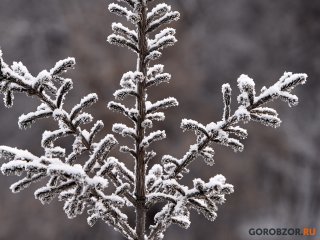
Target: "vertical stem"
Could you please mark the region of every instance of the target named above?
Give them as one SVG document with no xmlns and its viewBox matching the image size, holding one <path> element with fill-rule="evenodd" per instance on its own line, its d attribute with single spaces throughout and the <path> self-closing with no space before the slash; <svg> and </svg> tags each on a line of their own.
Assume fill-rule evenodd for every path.
<svg viewBox="0 0 320 240">
<path fill-rule="evenodd" d="M 146 202 L 145 175 L 146 175 L 145 154 L 145 150 L 141 147 L 141 143 L 145 135 L 145 131 L 143 127 L 142 128 L 142 123 L 145 119 L 146 112 L 145 99 L 145 78 L 147 74 L 147 64 L 145 63 L 145 59 L 148 50 L 146 30 L 147 26 L 147 9 L 145 1 L 141 1 L 142 6 L 140 14 L 141 20 L 138 25 L 139 52 L 138 60 L 137 65 L 137 71 L 142 72 L 144 76 L 143 81 L 138 83 L 138 89 L 137 108 L 139 115 L 136 127 L 137 138 L 136 143 L 136 150 L 137 154 L 136 161 L 136 183 L 135 194 L 137 199 L 136 214 L 136 232 L 138 240 L 144 240 L 145 230 L 146 214 L 146 210 L 145 206 Z"/>
</svg>

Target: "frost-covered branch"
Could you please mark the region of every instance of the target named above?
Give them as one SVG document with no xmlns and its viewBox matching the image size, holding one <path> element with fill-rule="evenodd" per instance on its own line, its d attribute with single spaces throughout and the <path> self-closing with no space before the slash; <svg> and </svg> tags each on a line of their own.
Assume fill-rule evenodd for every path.
<svg viewBox="0 0 320 240">
<path fill-rule="evenodd" d="M 151 144 L 166 137 L 165 132 L 160 130 L 152 131 L 147 134 L 147 130 L 153 128 L 153 121 L 164 121 L 164 113 L 159 111 L 165 109 L 178 105 L 177 100 L 172 97 L 152 103 L 147 100 L 147 88 L 165 82 L 169 82 L 171 76 L 163 71 L 163 65 L 148 66 L 151 60 L 155 60 L 161 56 L 160 51 L 164 48 L 172 45 L 177 41 L 174 36 L 175 30 L 171 28 L 164 29 L 152 39 L 149 38 L 148 33 L 163 25 L 175 20 L 179 19 L 179 12 L 171 12 L 171 7 L 165 4 L 159 4 L 149 12 L 146 1 L 125 1 L 130 7 L 130 9 L 114 3 L 109 5 L 109 10 L 117 15 L 126 17 L 126 19 L 135 25 L 135 31 L 118 23 L 111 25 L 114 32 L 108 39 L 109 42 L 120 46 L 125 46 L 137 53 L 138 57 L 136 71 L 131 71 L 124 74 L 120 82 L 121 89 L 117 90 L 114 95 L 117 100 L 122 100 L 127 97 L 132 97 L 136 100 L 135 108 L 129 108 L 120 103 L 112 101 L 108 103 L 109 109 L 121 113 L 133 121 L 133 126 L 128 126 L 121 123 L 115 123 L 112 128 L 113 132 L 133 139 L 134 147 L 126 146 L 121 146 L 120 151 L 127 153 L 134 158 L 135 164 L 134 182 L 135 186 L 136 206 L 136 233 L 139 240 L 145 238 L 146 200 L 146 181 L 145 177 L 148 163 L 157 154 L 153 151 L 147 151 Z M 127 185 L 122 185 L 117 191 L 118 193 L 127 188 Z M 121 185 L 121 181 L 116 175 L 113 181 L 120 183 Z M 106 172 L 110 172 L 109 167 L 106 167 Z"/>
<path fill-rule="evenodd" d="M 72 166 L 63 162 L 57 158 L 37 157 L 27 151 L 24 151 L 13 148 L 1 146 L 0 149 L 1 156 L 11 161 L 2 165 L 1 170 L 6 175 L 14 174 L 19 175 L 24 171 L 28 173 L 27 177 L 10 186 L 13 192 L 18 192 L 30 185 L 31 181 L 38 181 L 45 177 L 49 177 L 54 178 L 59 177 L 61 181 L 55 183 L 49 182 L 46 186 L 39 189 L 35 192 L 35 197 L 40 200 L 43 204 L 50 203 L 54 197 L 58 196 L 60 200 L 65 201 L 64 209 L 69 218 L 73 218 L 82 213 L 86 205 L 89 213 L 88 222 L 91 226 L 100 218 L 131 239 L 136 239 L 134 231 L 127 222 L 127 216 L 120 212 L 119 208 L 125 204 L 124 200 L 120 197 L 116 195 L 107 196 L 101 191 L 108 186 L 108 180 L 100 176 L 91 177 L 85 172 L 81 166 L 77 164 Z"/>
<path fill-rule="evenodd" d="M 195 209 L 198 213 L 202 213 L 209 221 L 214 221 L 217 215 L 216 212 L 218 210 L 217 205 L 225 202 L 225 195 L 233 192 L 233 186 L 225 183 L 225 177 L 221 175 L 217 175 L 211 179 L 206 183 L 200 179 L 195 179 L 193 182 L 194 187 L 191 189 L 178 183 L 176 180 L 164 180 L 158 193 L 152 193 L 148 194 L 148 201 L 154 203 L 161 201 L 168 202 L 162 210 L 155 217 L 155 224 L 150 227 L 151 231 L 148 239 L 163 239 L 163 234 L 171 224 L 177 224 L 184 228 L 188 228 L 190 225 L 190 210 Z"/>
<path fill-rule="evenodd" d="M 193 120 L 182 119 L 181 128 L 184 130 L 190 130 L 195 132 L 197 137 L 197 143 L 191 146 L 188 152 L 180 159 L 176 161 L 175 167 L 172 167 L 167 173 L 167 178 L 180 178 L 182 172 L 187 172 L 187 166 L 199 156 L 203 156 L 208 164 L 208 160 L 205 156 L 209 156 L 209 152 L 213 153 L 209 146 L 213 141 L 232 148 L 236 151 L 242 151 L 244 147 L 238 139 L 228 136 L 233 135 L 242 139 L 247 137 L 247 130 L 235 125 L 241 122 L 247 123 L 251 120 L 259 122 L 267 126 L 279 127 L 281 121 L 278 117 L 276 110 L 267 107 L 263 107 L 263 105 L 278 98 L 287 102 L 291 106 L 298 104 L 298 97 L 290 93 L 296 86 L 306 83 L 307 74 L 295 74 L 286 72 L 275 84 L 268 88 L 263 88 L 260 94 L 256 97 L 255 89 L 255 85 L 252 79 L 245 75 L 241 75 L 238 79 L 238 85 L 240 93 L 237 99 L 240 107 L 230 117 L 231 91 L 229 84 L 225 84 L 222 88 L 224 104 L 225 106 L 222 120 L 216 123 L 212 122 L 205 126 Z M 165 161 L 167 157 L 163 157 L 164 169 L 166 169 L 166 164 L 172 164 Z M 214 162 L 212 159 L 209 164 Z"/>
<path fill-rule="evenodd" d="M 189 216 L 189 209 L 194 209 L 205 215 L 206 218 L 212 221 L 216 218 L 217 204 L 222 204 L 225 200 L 224 194 L 229 194 L 233 192 L 233 186 L 229 184 L 225 184 L 225 179 L 222 175 L 218 175 L 206 183 L 200 179 L 194 179 L 194 189 L 189 189 L 177 182 L 184 174 L 189 172 L 188 166 L 199 156 L 203 158 L 208 165 L 213 165 L 214 150 L 209 145 L 214 142 L 230 147 L 236 151 L 243 151 L 243 145 L 237 138 L 243 139 L 247 137 L 247 131 L 241 127 L 236 125 L 242 122 L 257 121 L 268 126 L 278 127 L 281 122 L 276 111 L 263 105 L 275 99 L 280 98 L 285 101 L 291 106 L 297 104 L 297 97 L 291 94 L 293 88 L 306 82 L 307 74 L 299 74 L 285 73 L 275 84 L 268 88 L 263 88 L 260 94 L 256 96 L 255 89 L 255 85 L 252 79 L 245 75 L 241 75 L 238 80 L 238 85 L 240 93 L 237 99 L 239 104 L 238 108 L 231 116 L 231 88 L 229 84 L 224 84 L 222 88 L 224 108 L 222 119 L 220 122 L 204 125 L 193 120 L 184 119 L 181 124 L 181 129 L 195 132 L 197 139 L 197 143 L 190 146 L 189 150 L 180 160 L 169 155 L 163 156 L 161 165 L 156 165 L 151 168 L 147 176 L 148 207 L 158 202 L 167 202 L 164 208 L 155 217 L 155 225 L 150 227 L 151 232 L 148 239 L 162 239 L 164 231 L 173 223 L 176 223 L 182 227 L 186 228 L 190 225 Z M 177 211 L 179 212 L 178 216 L 174 215 Z M 230 137 L 231 134 L 236 137 Z"/>
<path fill-rule="evenodd" d="M 45 153 L 42 157 L 35 157 L 31 153 L 17 149 L 4 146 L 0 146 L 0 152 L 3 157 L 7 157 L 10 161 L 2 165 L 1 171 L 5 174 L 13 174 L 20 175 L 24 170 L 28 175 L 11 186 L 12 192 L 18 192 L 27 187 L 32 183 L 36 182 L 44 178 L 49 177 L 47 186 L 39 189 L 35 192 L 35 196 L 43 203 L 48 203 L 56 196 L 65 201 L 64 210 L 70 218 L 82 213 L 86 204 L 92 200 L 89 196 L 91 191 L 97 191 L 107 186 L 107 179 L 98 175 L 90 176 L 92 171 L 97 172 L 101 167 L 110 151 L 117 143 L 116 139 L 112 135 L 108 135 L 98 142 L 94 142 L 95 137 L 103 127 L 102 121 L 97 121 L 90 131 L 81 128 L 82 125 L 92 122 L 93 116 L 83 111 L 96 102 L 98 98 L 96 94 L 90 94 L 81 99 L 80 103 L 75 105 L 69 113 L 63 109 L 63 105 L 66 95 L 72 88 L 72 80 L 63 78 L 61 74 L 74 66 L 75 62 L 73 58 L 68 58 L 59 62 L 49 71 L 44 70 L 37 77 L 33 77 L 22 63 L 14 63 L 10 68 L 3 60 L 2 55 L 0 59 L 1 67 L 1 92 L 5 96 L 4 100 L 6 107 L 12 107 L 13 93 L 20 92 L 24 92 L 29 95 L 38 97 L 41 102 L 36 111 L 21 115 L 18 122 L 20 128 L 23 129 L 29 127 L 37 120 L 50 117 L 57 121 L 59 129 L 52 131 L 44 131 L 41 143 Z M 66 149 L 59 146 L 55 146 L 55 141 L 66 136 L 73 136 L 74 140 L 71 153 L 66 156 Z M 82 155 L 85 151 L 89 151 L 90 156 L 83 167 L 75 163 L 76 159 Z M 129 200 L 130 204 L 135 204 L 135 199 L 130 193 L 128 188 L 121 193 L 124 198 Z M 118 188 L 120 185 L 113 181 L 114 175 L 110 173 L 106 175 Z M 122 234 L 128 234 L 122 229 Z M 113 204 L 112 202 L 103 204 Z M 111 224 L 116 225 L 115 221 Z"/>
<path fill-rule="evenodd" d="M 69 58 L 59 61 L 50 71 L 44 70 L 34 77 L 21 62 L 15 62 L 9 67 L 4 61 L 0 50 L 0 89 L 6 107 L 12 107 L 15 94 L 21 92 L 39 99 L 41 103 L 35 110 L 19 117 L 18 124 L 21 129 L 26 129 L 40 119 L 51 118 L 57 123 L 57 128 L 43 133 L 41 144 L 45 154 L 38 157 L 28 151 L 0 145 L 0 156 L 8 161 L 0 167 L 3 174 L 26 175 L 10 187 L 13 192 L 18 192 L 41 180 L 48 179 L 47 184 L 35 191 L 35 197 L 44 204 L 52 201 L 55 197 L 64 202 L 64 210 L 69 218 L 73 218 L 87 210 L 88 214 L 88 223 L 91 227 L 100 219 L 113 227 L 128 239 L 137 240 L 159 240 L 164 238 L 164 233 L 171 224 L 177 224 L 185 229 L 190 226 L 190 210 L 194 209 L 211 221 L 215 220 L 219 205 L 225 202 L 225 196 L 233 192 L 233 185 L 226 183 L 225 177 L 219 174 L 206 181 L 197 178 L 193 180 L 193 187 L 188 187 L 179 183 L 184 174 L 188 173 L 190 164 L 200 156 L 211 167 L 214 163 L 214 150 L 211 145 L 217 143 L 231 148 L 235 151 L 243 151 L 244 145 L 239 141 L 247 137 L 247 130 L 238 124 L 256 121 L 268 126 L 277 127 L 281 124 L 277 111 L 263 105 L 278 98 L 293 106 L 298 103 L 298 97 L 291 93 L 295 87 L 306 82 L 307 74 L 286 73 L 270 88 L 263 87 L 260 94 L 256 93 L 254 80 L 243 74 L 238 79 L 238 86 L 240 93 L 237 98 L 238 105 L 234 112 L 231 108 L 232 91 L 229 84 L 222 85 L 223 109 L 221 121 L 202 124 L 190 119 L 183 119 L 180 125 L 183 131 L 193 131 L 197 139 L 181 159 L 165 154 L 160 163 L 149 166 L 157 154 L 152 149 L 156 142 L 166 138 L 166 131 L 154 129 L 154 121 L 165 121 L 164 110 L 178 106 L 178 102 L 173 96 L 151 102 L 148 97 L 148 90 L 171 80 L 171 75 L 164 72 L 164 66 L 160 64 L 151 65 L 152 60 L 158 60 L 164 48 L 174 45 L 177 41 L 175 29 L 165 26 L 181 17 L 178 11 L 171 11 L 171 6 L 164 3 L 155 4 L 151 10 L 149 4 L 154 0 L 117 0 L 121 3 L 111 3 L 108 8 L 110 12 L 126 19 L 131 27 L 118 23 L 112 23 L 113 33 L 106 39 L 109 43 L 130 49 L 137 55 L 137 68 L 122 75 L 119 88 L 114 94 L 116 101 L 110 101 L 107 106 L 110 110 L 120 113 L 131 121 L 127 123 L 113 123 L 112 132 L 133 140 L 131 145 L 120 146 L 119 151 L 127 154 L 134 160 L 134 170 L 129 169 L 121 160 L 109 155 L 118 143 L 113 135 L 107 134 L 98 141 L 96 136 L 101 132 L 104 125 L 100 120 L 93 123 L 93 116 L 85 111 L 99 100 L 94 92 L 84 97 L 69 111 L 64 108 L 66 97 L 73 86 L 72 80 L 62 77 L 64 73 L 75 66 L 75 59 Z M 146 227 L 146 219 L 149 208 L 159 203 L 163 204 L 161 209 L 154 217 L 154 225 Z M 120 211 L 124 206 L 134 208 L 136 216 L 135 227 L 129 225 L 127 215 Z M 73 143 L 71 152 L 67 154 L 67 147 L 58 146 L 59 139 L 72 136 Z M 110 181 L 116 190 L 111 194 L 106 194 Z M 130 99 L 135 103 L 129 107 L 119 101 Z M 79 164 L 79 157 L 87 158 L 83 165 Z M 84 127 L 92 122 L 92 126 L 89 130 Z"/>
</svg>

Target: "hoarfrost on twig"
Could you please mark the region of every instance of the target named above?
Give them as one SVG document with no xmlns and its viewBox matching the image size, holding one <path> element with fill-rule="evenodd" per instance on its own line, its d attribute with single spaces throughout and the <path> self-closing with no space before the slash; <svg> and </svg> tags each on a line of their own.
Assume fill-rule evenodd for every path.
<svg viewBox="0 0 320 240">
<path fill-rule="evenodd" d="M 147 93 L 148 89 L 171 80 L 171 75 L 164 72 L 164 66 L 160 64 L 151 65 L 151 61 L 159 59 L 162 49 L 176 44 L 175 29 L 164 26 L 180 18 L 179 12 L 171 10 L 171 6 L 161 2 L 148 11 L 149 3 L 154 0 L 117 0 L 127 6 L 116 3 L 109 4 L 109 11 L 115 14 L 126 18 L 134 28 L 127 27 L 120 23 L 112 23 L 113 33 L 106 39 L 109 43 L 128 48 L 137 54 L 137 69 L 123 74 L 120 83 L 121 88 L 115 91 L 114 97 L 120 101 L 130 96 L 135 102 L 134 108 L 115 101 L 110 101 L 107 106 L 111 110 L 121 113 L 130 120 L 132 124 L 115 123 L 112 128 L 113 132 L 124 137 L 130 137 L 134 143 L 130 146 L 120 146 L 119 151 L 128 154 L 134 159 L 135 166 L 132 171 L 121 161 L 110 155 L 118 142 L 113 135 L 107 134 L 98 141 L 97 136 L 104 126 L 101 120 L 96 121 L 88 130 L 84 127 L 93 121 L 93 116 L 84 111 L 98 101 L 98 94 L 92 93 L 85 96 L 69 111 L 64 108 L 67 95 L 73 87 L 73 80 L 63 77 L 65 72 L 75 67 L 75 60 L 70 57 L 57 62 L 51 70 L 43 70 L 35 78 L 21 62 L 14 62 L 11 67 L 5 63 L 0 50 L 0 90 L 6 107 L 12 107 L 15 94 L 19 92 L 39 98 L 40 104 L 34 111 L 20 115 L 18 122 L 20 128 L 24 130 L 40 119 L 51 118 L 57 123 L 57 129 L 43 132 L 41 144 L 45 154 L 36 156 L 28 151 L 0 145 L 0 156 L 8 161 L 1 166 L 2 173 L 8 175 L 14 174 L 19 176 L 26 172 L 26 176 L 11 186 L 12 192 L 18 192 L 43 179 L 47 179 L 47 184 L 35 191 L 35 197 L 45 204 L 51 202 L 55 197 L 64 202 L 64 210 L 69 218 L 73 218 L 87 210 L 88 214 L 88 223 L 91 227 L 100 219 L 124 235 L 127 239 L 142 240 L 163 240 L 164 233 L 172 223 L 187 229 L 191 223 L 189 211 L 193 209 L 205 216 L 208 220 L 213 221 L 217 216 L 218 205 L 223 204 L 226 196 L 234 191 L 233 186 L 227 183 L 225 177 L 219 174 L 206 181 L 196 178 L 193 182 L 193 187 L 187 187 L 179 182 L 182 177 L 190 171 L 191 163 L 200 157 L 211 167 L 214 163 L 214 150 L 211 145 L 216 143 L 229 147 L 235 151 L 243 151 L 244 147 L 240 140 L 246 138 L 249 133 L 238 124 L 256 121 L 267 126 L 279 127 L 281 121 L 276 110 L 265 106 L 265 104 L 278 98 L 293 106 L 297 105 L 298 97 L 291 92 L 295 87 L 306 82 L 307 75 L 287 72 L 271 87 L 262 89 L 261 93 L 257 94 L 253 79 L 246 75 L 241 75 L 237 80 L 239 91 L 237 98 L 238 105 L 234 112 L 231 108 L 232 92 L 230 84 L 224 84 L 222 88 L 223 108 L 221 121 L 204 124 L 191 119 L 183 119 L 180 126 L 183 131 L 192 131 L 195 135 L 196 139 L 183 156 L 179 158 L 164 154 L 160 163 L 153 163 L 157 153 L 152 149 L 153 143 L 167 138 L 164 130 L 153 130 L 153 121 L 165 121 L 164 110 L 178 106 L 178 101 L 172 96 L 153 102 L 149 101 Z M 154 224 L 146 227 L 146 216 L 148 209 L 158 202 L 163 202 L 163 207 L 154 217 Z M 134 207 L 136 214 L 136 227 L 129 226 L 127 215 L 120 210 L 125 206 Z M 73 137 L 72 151 L 68 152 L 66 147 L 58 146 L 58 140 L 65 137 Z M 110 183 L 114 185 L 116 191 L 111 194 L 105 193 Z M 80 165 L 77 158 L 88 156 L 84 164 Z M 162 29 L 151 38 L 151 33 L 157 30 Z"/>
</svg>

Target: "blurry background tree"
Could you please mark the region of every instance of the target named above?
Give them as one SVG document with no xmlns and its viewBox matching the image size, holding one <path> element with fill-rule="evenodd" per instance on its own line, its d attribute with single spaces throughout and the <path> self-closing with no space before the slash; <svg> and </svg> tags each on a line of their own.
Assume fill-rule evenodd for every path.
<svg viewBox="0 0 320 240">
<path fill-rule="evenodd" d="M 209 0 L 178 0 L 167 2 L 180 11 L 182 20 L 176 25 L 179 43 L 163 55 L 162 62 L 173 77 L 170 87 L 160 86 L 152 95 L 156 98 L 165 95 L 174 95 L 180 102 L 180 110 L 167 113 L 167 122 L 159 127 L 166 130 L 169 138 L 158 145 L 158 151 L 175 152 L 179 156 L 192 141 L 193 134 L 186 135 L 176 130 L 181 119 L 186 117 L 205 122 L 221 117 L 221 95 L 219 90 L 223 82 L 230 82 L 234 88 L 240 72 L 255 78 L 257 88 L 274 83 L 284 71 L 307 72 L 309 76 L 309 83 L 296 91 L 302 102 L 291 112 L 284 103 L 275 103 L 284 123 L 279 130 L 267 129 L 259 124 L 248 125 L 249 132 L 255 132 L 245 142 L 246 148 L 242 154 L 235 154 L 231 149 L 216 148 L 216 165 L 212 168 L 205 168 L 205 163 L 193 166 L 193 175 L 207 178 L 221 172 L 234 184 L 237 190 L 220 209 L 221 214 L 213 225 L 196 213 L 192 215 L 193 223 L 188 231 L 182 231 L 176 227 L 171 228 L 166 235 L 166 239 L 218 239 L 248 239 L 248 228 L 256 226 L 319 226 L 320 177 L 318 173 L 320 166 L 318 162 L 320 137 L 320 97 L 319 93 L 320 61 L 320 1 L 284 0 L 280 1 L 244 0 L 235 1 Z M 75 86 L 69 107 L 77 103 L 79 97 L 95 90 L 101 99 L 92 112 L 97 119 L 104 119 L 108 132 L 118 116 L 105 108 L 105 103 L 111 99 L 122 73 L 135 67 L 134 57 L 127 50 L 108 46 L 105 41 L 110 32 L 109 24 L 114 19 L 107 12 L 105 1 L 90 2 L 83 0 L 28 1 L 18 0 L 0 0 L 0 42 L 8 63 L 20 59 L 34 73 L 54 65 L 55 61 L 69 55 L 77 59 L 77 69 L 71 73 Z M 14 180 L 0 175 L 0 239 L 49 239 L 69 239 L 80 240 L 104 238 L 107 230 L 109 239 L 122 239 L 121 235 L 101 224 L 89 229 L 83 216 L 71 221 L 66 218 L 58 202 L 45 207 L 33 199 L 33 188 L 14 196 L 7 187 Z M 42 130 L 49 127 L 51 122 L 41 121 L 38 126 L 27 131 L 18 131 L 16 119 L 26 108 L 25 98 L 17 96 L 14 114 L 1 106 L 0 124 L 5 127 L 0 130 L 0 134 L 6 145 L 12 145 L 38 153 Z M 201 105 L 212 107 L 210 112 L 198 107 Z M 25 227 L 23 231 L 16 231 L 16 225 Z M 263 151 L 265 143 L 269 151 Z M 30 217 L 36 213 L 38 218 Z"/>
</svg>

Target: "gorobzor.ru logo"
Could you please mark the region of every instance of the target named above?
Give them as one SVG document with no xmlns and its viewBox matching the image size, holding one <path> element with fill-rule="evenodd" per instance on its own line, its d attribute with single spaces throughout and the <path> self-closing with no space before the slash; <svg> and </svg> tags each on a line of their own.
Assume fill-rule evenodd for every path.
<svg viewBox="0 0 320 240">
<path fill-rule="evenodd" d="M 317 232 L 317 229 L 315 228 L 250 228 L 249 231 L 249 235 L 256 236 L 316 236 Z"/>
</svg>

